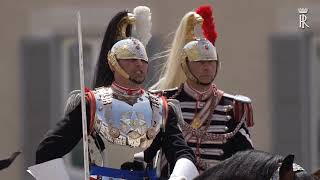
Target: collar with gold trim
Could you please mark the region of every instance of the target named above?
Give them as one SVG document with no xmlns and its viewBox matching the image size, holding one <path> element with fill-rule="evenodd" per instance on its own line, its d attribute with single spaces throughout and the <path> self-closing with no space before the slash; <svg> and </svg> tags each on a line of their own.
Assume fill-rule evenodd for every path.
<svg viewBox="0 0 320 180">
<path fill-rule="evenodd" d="M 192 97 L 198 101 L 202 101 L 206 100 L 211 96 L 216 94 L 217 90 L 216 85 L 214 84 L 211 85 L 209 89 L 203 92 L 201 92 L 193 88 L 186 82 L 185 82 L 183 86 L 185 92 Z"/>
<path fill-rule="evenodd" d="M 120 85 L 114 82 L 113 82 L 111 86 L 111 87 L 114 91 L 119 93 L 123 95 L 134 96 L 139 96 L 143 94 L 144 92 L 145 91 L 141 88 L 127 88 Z"/>
</svg>

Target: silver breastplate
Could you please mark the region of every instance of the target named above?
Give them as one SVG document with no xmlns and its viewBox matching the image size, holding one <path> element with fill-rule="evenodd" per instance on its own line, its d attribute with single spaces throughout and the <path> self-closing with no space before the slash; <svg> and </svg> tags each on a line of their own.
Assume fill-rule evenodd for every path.
<svg viewBox="0 0 320 180">
<path fill-rule="evenodd" d="M 93 137 L 90 137 L 89 146 L 89 150 L 92 164 L 93 163 L 107 167 L 118 168 L 125 162 L 133 161 L 133 156 L 135 153 L 143 151 L 149 147 L 162 126 L 163 118 L 163 103 L 161 99 L 152 95 L 145 93 L 138 97 L 137 102 L 132 105 L 120 100 L 113 98 L 112 88 L 99 88 L 94 91 L 96 102 L 96 112 L 94 124 L 94 129 L 97 135 L 101 137 L 106 148 L 101 152 L 94 141 Z"/>
</svg>

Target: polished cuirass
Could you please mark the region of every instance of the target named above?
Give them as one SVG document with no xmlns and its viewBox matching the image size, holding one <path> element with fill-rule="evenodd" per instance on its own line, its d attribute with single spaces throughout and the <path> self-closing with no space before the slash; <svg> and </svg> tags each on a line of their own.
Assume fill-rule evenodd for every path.
<svg viewBox="0 0 320 180">
<path fill-rule="evenodd" d="M 163 125 L 163 106 L 164 102 L 161 98 L 153 95 L 145 91 L 136 97 L 136 102 L 127 103 L 126 98 L 133 98 L 125 95 L 119 98 L 111 87 L 102 87 L 93 91 L 96 103 L 96 110 L 94 122 L 94 131 L 89 138 L 89 151 L 91 164 L 94 164 L 100 166 L 120 169 L 121 165 L 126 162 L 132 162 L 135 153 L 143 151 L 149 147 L 156 136 L 160 131 Z M 102 140 L 105 148 L 102 150 L 97 141 L 98 137 Z"/>
</svg>

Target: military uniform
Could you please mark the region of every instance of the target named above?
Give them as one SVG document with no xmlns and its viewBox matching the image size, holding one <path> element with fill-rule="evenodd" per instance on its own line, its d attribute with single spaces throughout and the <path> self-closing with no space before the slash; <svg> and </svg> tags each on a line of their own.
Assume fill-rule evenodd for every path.
<svg viewBox="0 0 320 180">
<path fill-rule="evenodd" d="M 147 149 L 155 140 L 156 144 L 160 144 L 169 162 L 174 165 L 177 159 L 184 158 L 194 161 L 194 155 L 191 149 L 187 146 L 177 125 L 177 119 L 172 107 L 167 105 L 166 101 L 163 97 L 154 95 L 142 89 L 128 91 L 112 83 L 112 86 L 99 88 L 91 92 L 93 99 L 87 98 L 87 113 L 88 119 L 91 119 L 88 124 L 88 128 L 90 132 L 89 143 L 90 164 L 97 170 L 97 167 L 106 167 L 115 169 L 119 169 L 128 162 L 134 162 L 134 154 Z M 70 96 L 66 110 L 66 114 L 61 122 L 59 122 L 56 128 L 48 133 L 39 146 L 36 157 L 36 163 L 42 163 L 63 156 L 73 149 L 82 137 L 80 97 L 77 93 Z M 151 155 L 145 154 L 144 159 L 150 163 L 152 163 Z M 106 175 L 112 169 L 102 172 Z M 92 120 L 92 111 L 96 112 Z M 129 174 L 127 178 L 133 176 Z"/>
<path fill-rule="evenodd" d="M 179 100 L 177 104 L 182 109 L 179 113 L 180 117 L 178 121 L 188 145 L 194 150 L 197 158 L 197 165 L 199 170 L 204 170 L 228 158 L 236 152 L 253 148 L 252 142 L 250 138 L 250 133 L 248 127 L 253 125 L 252 114 L 251 100 L 244 96 L 227 94 L 219 90 L 218 91 L 214 85 L 207 93 L 200 94 L 194 90 L 185 82 L 180 88 L 164 91 L 164 95 L 168 98 Z"/>
<path fill-rule="evenodd" d="M 156 96 L 140 88 L 135 89 L 119 85 L 113 76 L 116 72 L 118 79 L 125 79 L 128 85 L 130 81 L 138 86 L 141 82 L 130 76 L 118 62 L 119 59 L 123 61 L 129 60 L 139 62 L 141 67 L 148 63 L 148 59 L 144 45 L 136 38 L 128 37 L 126 32 L 129 24 L 135 22 L 135 19 L 141 17 L 141 14 L 135 16 L 128 13 L 124 16 L 115 18 L 120 22 L 114 21 L 117 25 L 116 32 L 110 34 L 106 33 L 105 37 L 115 33 L 117 41 L 108 52 L 102 47 L 100 58 L 98 63 L 99 67 L 98 78 L 95 84 L 103 84 L 107 87 L 97 87 L 93 90 L 86 93 L 87 124 L 89 137 L 88 141 L 90 172 L 93 178 L 100 179 L 142 179 L 146 178 L 157 179 L 154 167 L 145 169 L 138 161 L 145 161 L 152 165 L 155 155 L 151 153 L 139 154 L 139 152 L 144 151 L 157 144 L 157 148 L 162 149 L 170 164 L 174 166 L 171 178 L 178 178 L 193 179 L 198 173 L 195 164 L 194 166 L 195 158 L 193 151 L 186 143 L 180 130 L 177 125 L 177 116 L 173 109 L 173 104 L 169 105 L 163 96 Z M 36 162 L 40 163 L 61 157 L 72 150 L 82 137 L 82 130 L 80 101 L 80 97 L 77 93 L 70 96 L 67 104 L 65 116 L 55 129 L 49 132 L 39 146 L 36 157 Z M 142 12 L 150 14 L 149 9 L 143 8 Z M 108 43 L 108 38 L 103 40 Z M 135 67 L 136 64 L 129 64 Z M 151 19 L 149 17 L 141 19 Z M 142 72 L 138 67 L 137 70 Z"/>
<path fill-rule="evenodd" d="M 213 166 L 231 156 L 238 151 L 249 149 L 253 148 L 248 127 L 253 126 L 253 119 L 251 102 L 250 98 L 244 96 L 227 94 L 217 88 L 213 81 L 218 73 L 220 62 L 215 44 L 217 34 L 212 14 L 212 10 L 210 6 L 202 6 L 194 12 L 188 12 L 182 19 L 177 29 L 169 56 L 158 82 L 151 87 L 157 92 L 167 97 L 169 102 L 175 104 L 177 115 L 178 113 L 178 123 L 189 146 L 194 150 L 196 157 L 198 170 L 201 172 Z M 197 24 L 201 24 L 204 38 L 199 38 L 195 37 L 194 28 Z M 167 171 L 165 158 L 163 156 L 162 161 L 162 176 Z M 201 68 L 201 72 L 196 69 Z M 200 78 L 205 76 L 209 78 Z M 192 64 L 193 68 L 189 68 Z"/>
</svg>

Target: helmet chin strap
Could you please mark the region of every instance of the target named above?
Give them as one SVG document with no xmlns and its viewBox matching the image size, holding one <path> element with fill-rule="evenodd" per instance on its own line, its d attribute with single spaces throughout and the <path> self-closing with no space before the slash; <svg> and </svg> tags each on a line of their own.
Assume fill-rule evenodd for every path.
<svg viewBox="0 0 320 180">
<path fill-rule="evenodd" d="M 130 79 L 130 77 L 119 64 L 117 59 L 115 55 L 115 54 L 109 52 L 108 55 L 108 62 L 111 67 L 112 65 L 113 70 L 120 74 L 123 77 L 127 79 Z"/>
<path fill-rule="evenodd" d="M 124 71 L 125 70 L 121 68 L 124 73 L 120 73 L 121 71 L 120 72 L 115 69 L 116 72 L 120 74 L 120 76 L 125 77 L 123 78 L 127 79 L 132 82 L 136 84 L 140 84 L 139 85 L 143 83 L 145 79 L 141 80 L 143 81 L 138 81 L 132 78 L 128 73 Z"/>
<path fill-rule="evenodd" d="M 134 83 L 139 84 L 141 84 L 145 81 L 144 80 L 141 82 L 134 79 L 130 77 L 130 76 L 120 65 L 117 60 L 116 56 L 113 54 L 109 53 L 108 56 L 108 62 L 110 66 L 112 66 L 113 69 L 123 77 L 126 79 L 127 79 Z"/>
<path fill-rule="evenodd" d="M 185 74 L 187 77 L 187 78 L 200 85 L 209 85 L 213 82 L 216 77 L 218 73 L 218 70 L 220 66 L 220 62 L 218 61 L 217 60 L 218 66 L 216 69 L 215 74 L 211 81 L 208 83 L 204 83 L 199 80 L 190 70 L 189 66 L 187 62 L 187 59 L 185 62 L 181 64 L 182 68 L 183 69 Z"/>
</svg>

